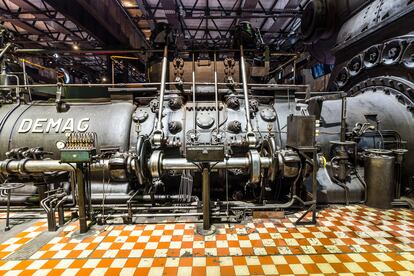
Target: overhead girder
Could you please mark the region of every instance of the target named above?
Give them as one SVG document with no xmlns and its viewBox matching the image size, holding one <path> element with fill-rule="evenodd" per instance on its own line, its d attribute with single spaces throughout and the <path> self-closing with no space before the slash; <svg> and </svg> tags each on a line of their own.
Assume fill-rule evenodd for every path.
<svg viewBox="0 0 414 276">
<path fill-rule="evenodd" d="M 292 18 L 288 18 L 284 17 L 285 18 L 277 18 L 274 22 L 270 27 L 267 34 L 263 35 L 265 40 L 270 40 L 272 37 L 272 33 L 277 32 L 283 29 L 291 19 Z M 280 0 L 276 2 L 275 9 L 294 9 L 299 6 L 298 5 L 300 1 L 298 0 Z"/>
<path fill-rule="evenodd" d="M 116 1 L 103 0 L 99 1 L 95 0 L 76 0 L 70 1 L 44 0 L 57 11 L 61 13 L 77 25 L 89 33 L 106 46 L 130 48 L 149 48 L 149 45 L 144 36 L 130 19 L 120 4 Z"/>
</svg>

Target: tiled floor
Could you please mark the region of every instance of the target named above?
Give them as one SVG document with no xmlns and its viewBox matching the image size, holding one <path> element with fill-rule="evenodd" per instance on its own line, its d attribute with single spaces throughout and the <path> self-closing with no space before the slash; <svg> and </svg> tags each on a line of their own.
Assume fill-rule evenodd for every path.
<svg viewBox="0 0 414 276">
<path fill-rule="evenodd" d="M 12 238 L 11 238 L 0 244 L 0 258 L 3 259 L 5 258 L 38 236 L 44 231 L 48 230 L 46 221 L 37 221 L 29 227 Z M 0 275 L 2 272 L 0 268 Z"/>
<path fill-rule="evenodd" d="M 82 237 L 77 234 L 77 223 L 73 222 L 65 227 L 63 231 L 26 260 L 3 260 L 14 250 L 36 237 L 38 233 L 47 229 L 45 221 L 38 221 L 23 232 L 0 245 L 0 274 L 15 275 L 47 275 L 89 275 L 94 274 L 105 275 L 148 275 L 224 275 L 329 274 L 389 274 L 414 275 L 414 212 L 405 210 L 396 210 L 382 211 L 360 206 L 347 206 L 327 209 L 319 213 L 317 226 L 295 227 L 292 223 L 299 214 L 282 220 L 262 221 L 254 221 L 245 225 L 217 225 L 216 235 L 204 237 L 194 233 L 195 225 L 191 223 L 181 224 L 120 225 L 95 228 L 90 235 Z"/>
</svg>

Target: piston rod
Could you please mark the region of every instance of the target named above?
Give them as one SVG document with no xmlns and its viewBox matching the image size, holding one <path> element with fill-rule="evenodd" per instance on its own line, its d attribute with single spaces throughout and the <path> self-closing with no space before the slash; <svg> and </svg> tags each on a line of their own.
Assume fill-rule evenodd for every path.
<svg viewBox="0 0 414 276">
<path fill-rule="evenodd" d="M 215 98 L 216 116 L 216 127 L 217 135 L 221 134 L 220 133 L 220 128 L 219 115 L 220 111 L 219 109 L 218 90 L 218 85 L 217 64 L 217 54 L 218 53 L 214 52 L 214 88 Z"/>
<path fill-rule="evenodd" d="M 166 158 L 161 160 L 161 168 L 164 170 L 198 170 L 200 167 L 193 163 L 188 161 L 184 158 Z M 245 169 L 250 167 L 250 162 L 248 157 L 232 157 L 234 158 L 229 158 L 227 162 L 223 161 L 224 162 L 212 162 L 208 163 L 211 169 L 236 169 L 238 168 Z M 260 164 L 262 168 L 269 168 L 271 165 L 271 159 L 267 157 L 260 157 Z"/>
<path fill-rule="evenodd" d="M 245 113 L 247 124 L 247 132 L 250 133 L 252 132 L 252 128 L 249 111 L 249 102 L 248 93 L 247 76 L 245 63 L 243 47 L 241 44 L 240 49 L 240 53 L 241 57 L 240 58 L 242 78 L 243 89 L 245 104 Z"/>
<path fill-rule="evenodd" d="M 156 127 L 156 131 L 154 134 L 154 143 L 155 145 L 160 146 L 164 135 L 162 127 L 163 108 L 164 102 L 164 97 L 166 85 L 167 66 L 168 64 L 168 48 L 166 45 L 164 48 L 164 54 L 162 64 L 161 80 L 160 89 L 159 109 L 158 112 L 158 119 Z"/>
</svg>

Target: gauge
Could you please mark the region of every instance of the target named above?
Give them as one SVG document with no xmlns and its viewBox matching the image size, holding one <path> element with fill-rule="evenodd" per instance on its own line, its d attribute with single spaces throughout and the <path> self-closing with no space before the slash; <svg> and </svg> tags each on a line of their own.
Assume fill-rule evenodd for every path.
<svg viewBox="0 0 414 276">
<path fill-rule="evenodd" d="M 57 141 L 59 142 L 56 142 L 56 145 L 57 149 L 61 150 L 65 148 L 66 145 L 65 142 L 61 141 Z"/>
</svg>

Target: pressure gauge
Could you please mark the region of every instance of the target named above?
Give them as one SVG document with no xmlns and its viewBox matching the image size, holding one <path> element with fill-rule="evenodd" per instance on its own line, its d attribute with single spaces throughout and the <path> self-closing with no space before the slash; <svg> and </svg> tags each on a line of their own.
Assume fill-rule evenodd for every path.
<svg viewBox="0 0 414 276">
<path fill-rule="evenodd" d="M 56 144 L 57 149 L 61 150 L 65 148 L 66 145 L 65 142 L 61 141 L 57 141 Z"/>
</svg>

